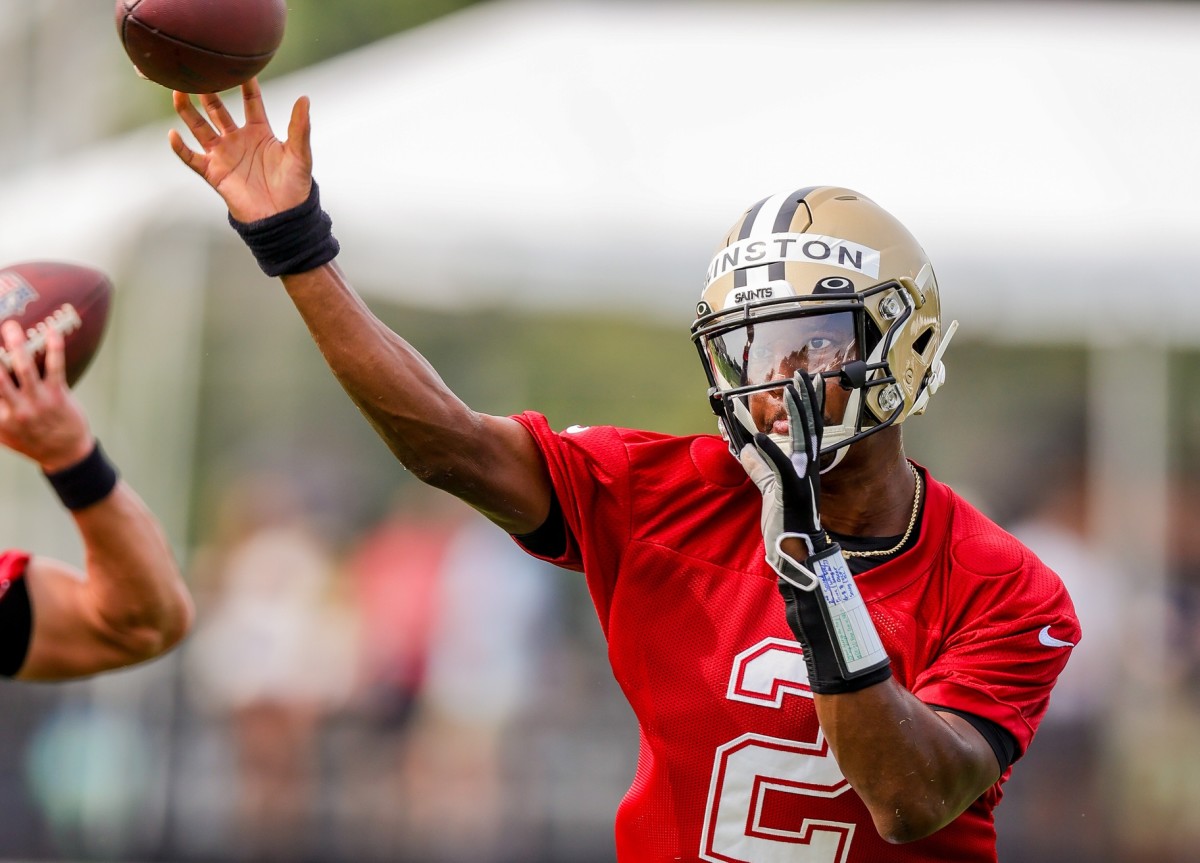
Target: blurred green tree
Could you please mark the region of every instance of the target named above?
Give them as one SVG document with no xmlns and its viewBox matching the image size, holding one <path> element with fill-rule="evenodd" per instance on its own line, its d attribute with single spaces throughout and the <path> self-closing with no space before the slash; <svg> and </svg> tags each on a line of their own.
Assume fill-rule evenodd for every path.
<svg viewBox="0 0 1200 863">
<path fill-rule="evenodd" d="M 433 20 L 477 3 L 482 0 L 351 0 L 347 2 L 330 2 L 326 0 L 288 0 L 289 16 L 286 38 L 263 78 L 281 75 Z"/>
</svg>

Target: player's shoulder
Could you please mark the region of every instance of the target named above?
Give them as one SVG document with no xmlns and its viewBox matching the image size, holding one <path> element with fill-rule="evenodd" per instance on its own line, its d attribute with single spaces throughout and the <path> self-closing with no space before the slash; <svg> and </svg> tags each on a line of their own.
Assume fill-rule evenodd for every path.
<svg viewBox="0 0 1200 863">
<path fill-rule="evenodd" d="M 1033 601 L 1048 600 L 1066 593 L 1061 578 L 1024 543 L 960 495 L 945 487 L 950 497 L 951 506 L 946 547 L 952 568 L 960 581 L 968 578 L 982 582 L 1005 584 L 1007 589 L 1019 587 L 1020 593 Z"/>
<path fill-rule="evenodd" d="M 643 477 L 650 475 L 659 476 L 666 484 L 685 483 L 689 477 L 704 487 L 715 486 L 729 488 L 749 482 L 745 471 L 731 453 L 728 445 L 721 437 L 711 434 L 681 435 L 620 427 L 600 427 L 595 439 L 621 448 L 632 472 Z M 586 438 L 591 432 L 590 428 L 579 428 L 573 431 L 569 428 L 562 433 Z"/>
<path fill-rule="evenodd" d="M 685 454 L 695 453 L 696 457 L 707 461 L 723 451 L 726 460 L 731 460 L 726 444 L 716 435 L 683 435 L 611 425 L 594 425 L 574 422 L 557 430 L 544 415 L 533 411 L 527 411 L 514 417 L 540 440 L 587 449 L 600 449 L 617 446 L 627 450 L 651 453 L 658 458 L 674 451 Z"/>
<path fill-rule="evenodd" d="M 961 501 L 955 509 L 955 517 L 952 523 L 949 548 L 956 564 L 981 576 L 998 577 L 1021 571 L 1032 565 L 1042 565 L 1023 543 L 967 502 Z"/>
<path fill-rule="evenodd" d="M 610 425 L 571 424 L 566 426 L 559 432 L 560 436 L 570 439 L 584 441 L 600 439 L 616 440 L 629 447 L 644 446 L 667 448 L 681 446 L 688 437 L 668 433 L 649 430 Z"/>
<path fill-rule="evenodd" d="M 591 465 L 605 465 L 614 470 L 628 470 L 643 480 L 679 485 L 694 480 L 698 487 L 732 488 L 748 482 L 745 472 L 730 452 L 728 445 L 720 436 L 712 434 L 682 435 L 610 425 L 570 424 L 556 431 L 544 415 L 528 411 L 514 417 L 529 429 L 544 452 L 570 453 L 569 458 L 579 458 Z"/>
</svg>

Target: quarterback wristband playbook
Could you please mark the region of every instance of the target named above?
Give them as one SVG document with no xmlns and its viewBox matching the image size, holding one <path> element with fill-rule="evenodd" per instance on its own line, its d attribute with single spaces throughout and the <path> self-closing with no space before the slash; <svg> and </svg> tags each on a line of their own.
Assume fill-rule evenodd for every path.
<svg viewBox="0 0 1200 863">
<path fill-rule="evenodd" d="M 44 474 L 65 507 L 72 511 L 84 509 L 103 500 L 112 492 L 118 482 L 118 472 L 108 459 L 97 441 L 88 456 L 74 465 L 59 471 Z"/>
<path fill-rule="evenodd" d="M 831 543 L 812 553 L 802 565 L 779 549 L 778 585 L 785 602 L 786 618 L 793 633 L 801 645 L 808 672 L 810 689 L 817 694 L 834 694 L 856 691 L 886 680 L 891 676 L 890 661 L 857 586 L 836 543 Z"/>
<path fill-rule="evenodd" d="M 272 277 L 301 273 L 318 267 L 334 259 L 341 249 L 331 232 L 332 220 L 320 206 L 318 185 L 313 179 L 308 198 L 298 206 L 252 222 L 240 222 L 229 213 L 230 224 L 250 249 L 262 271 Z"/>
</svg>

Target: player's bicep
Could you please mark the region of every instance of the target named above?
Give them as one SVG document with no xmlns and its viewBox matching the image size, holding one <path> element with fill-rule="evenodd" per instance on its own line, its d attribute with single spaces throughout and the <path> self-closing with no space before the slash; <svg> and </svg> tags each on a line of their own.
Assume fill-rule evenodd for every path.
<svg viewBox="0 0 1200 863">
<path fill-rule="evenodd" d="M 1001 775 L 1007 770 L 1018 757 L 1018 744 L 1015 736 L 1007 729 L 995 722 L 973 713 L 939 705 L 929 705 L 945 718 L 949 715 L 955 715 L 969 724 L 982 736 L 992 750 Z"/>
<path fill-rule="evenodd" d="M 958 712 L 935 708 L 938 716 L 955 730 L 964 745 L 964 774 L 971 777 L 973 786 L 980 795 L 998 780 L 1010 762 L 1011 758 L 1001 763 L 1003 757 L 1000 749 L 986 736 L 978 723 Z"/>
<path fill-rule="evenodd" d="M 36 555 L 30 561 L 25 576 L 32 622 L 28 649 L 24 663 L 15 677 L 30 680 L 52 680 L 92 674 L 123 662 L 115 641 L 105 635 L 103 624 L 91 600 L 84 574 L 70 564 Z"/>
<path fill-rule="evenodd" d="M 531 432 L 523 425 L 512 418 L 487 415 L 480 415 L 483 433 L 479 438 L 485 442 L 477 460 L 474 482 L 452 491 L 510 534 L 530 534 L 542 525 L 550 510 L 553 491 L 548 468 Z"/>
</svg>

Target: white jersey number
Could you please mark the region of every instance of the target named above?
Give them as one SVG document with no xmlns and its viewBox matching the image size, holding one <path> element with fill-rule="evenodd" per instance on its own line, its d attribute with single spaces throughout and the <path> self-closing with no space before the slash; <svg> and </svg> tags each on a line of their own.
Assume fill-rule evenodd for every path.
<svg viewBox="0 0 1200 863">
<path fill-rule="evenodd" d="M 748 732 L 716 749 L 700 852 L 701 859 L 715 863 L 845 863 L 856 826 L 852 823 L 807 819 L 786 828 L 764 822 L 769 801 L 779 795 L 831 798 L 850 790 L 819 729 L 815 740 L 808 742 L 779 739 Z M 797 643 L 768 638 L 734 658 L 727 698 L 779 710 L 786 695 L 812 698 L 800 649 Z"/>
</svg>

